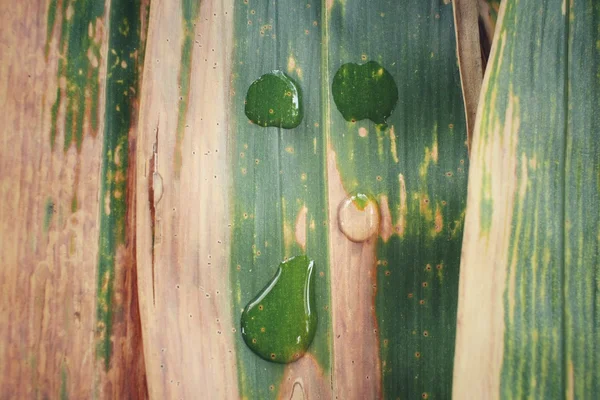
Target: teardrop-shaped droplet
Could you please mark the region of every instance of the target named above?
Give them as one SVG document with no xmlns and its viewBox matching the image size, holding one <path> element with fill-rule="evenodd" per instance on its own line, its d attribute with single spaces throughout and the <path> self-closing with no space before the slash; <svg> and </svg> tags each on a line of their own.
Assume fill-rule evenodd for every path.
<svg viewBox="0 0 600 400">
<path fill-rule="evenodd" d="M 300 124 L 303 116 L 302 96 L 299 86 L 289 77 L 281 71 L 276 70 L 262 76 L 251 84 L 246 95 L 245 113 L 249 120 L 258 125 L 265 127 L 271 126 L 289 129 L 294 128 Z"/>
<path fill-rule="evenodd" d="M 241 330 L 244 341 L 252 351 L 265 360 L 281 363 L 288 363 L 296 360 L 305 354 L 313 339 L 316 331 L 317 321 L 314 292 L 314 262 L 305 256 L 298 256 L 286 260 L 281 263 L 275 275 L 271 280 L 245 308 L 241 318 Z"/>
<path fill-rule="evenodd" d="M 340 229 L 349 240 L 356 242 L 361 242 L 367 240 L 378 232 L 380 220 L 380 216 L 378 206 L 376 201 L 368 195 L 361 193 L 356 193 L 343 200 L 338 209 L 338 224 Z"/>
</svg>

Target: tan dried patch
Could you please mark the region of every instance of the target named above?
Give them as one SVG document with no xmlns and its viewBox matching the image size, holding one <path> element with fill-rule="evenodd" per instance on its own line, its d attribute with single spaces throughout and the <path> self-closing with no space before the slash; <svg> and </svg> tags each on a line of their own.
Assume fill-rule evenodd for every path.
<svg viewBox="0 0 600 400">
<path fill-rule="evenodd" d="M 293 55 L 290 55 L 288 58 L 287 69 L 289 73 L 291 73 L 295 71 L 296 67 L 296 61 Z"/>
<path fill-rule="evenodd" d="M 308 353 L 296 361 L 286 365 L 282 381 L 277 398 L 282 400 L 295 399 L 329 398 L 331 396 L 330 379 L 323 370 L 312 354 Z"/>
<path fill-rule="evenodd" d="M 408 211 L 407 202 L 407 195 L 405 181 L 403 174 L 399 174 L 398 176 L 400 187 L 400 202 L 398 208 L 398 212 L 399 218 L 396 224 L 395 229 L 399 236 L 402 237 L 404 236 L 406 227 L 406 220 Z"/>
<path fill-rule="evenodd" d="M 436 234 L 438 234 L 442 232 L 443 228 L 443 216 L 441 208 L 438 206 L 436 207 L 435 216 L 435 221 L 434 230 Z"/>
<path fill-rule="evenodd" d="M 389 130 L 390 142 L 390 149 L 394 162 L 398 164 L 399 160 L 397 152 L 397 147 L 395 131 L 394 125 L 393 124 Z"/>
<path fill-rule="evenodd" d="M 575 379 L 574 368 L 572 360 L 568 360 L 567 383 L 566 394 L 567 400 L 571 400 L 575 399 L 574 393 L 575 389 Z"/>
<path fill-rule="evenodd" d="M 111 204 L 110 192 L 107 191 L 105 194 L 104 199 L 104 212 L 106 216 L 109 216 L 111 212 L 110 202 Z"/>
<path fill-rule="evenodd" d="M 306 247 L 306 239 L 307 235 L 306 228 L 306 223 L 308 208 L 304 205 L 300 210 L 298 214 L 296 219 L 295 230 L 295 237 L 296 241 L 300 246 L 304 251 Z"/>
<path fill-rule="evenodd" d="M 380 196 L 379 204 L 381 216 L 380 231 L 380 235 L 384 242 L 387 242 L 394 232 L 393 232 L 391 211 L 390 213 L 388 198 L 385 194 Z"/>
<path fill-rule="evenodd" d="M 435 165 L 438 161 L 438 154 L 439 156 L 438 147 L 437 127 L 436 125 L 436 132 L 435 132 L 433 144 L 432 143 L 431 157 Z"/>
<path fill-rule="evenodd" d="M 432 153 L 429 147 L 425 147 L 424 153 L 425 153 L 423 161 L 420 166 L 419 169 L 419 176 L 422 178 L 426 178 L 429 166 L 432 160 Z"/>
</svg>

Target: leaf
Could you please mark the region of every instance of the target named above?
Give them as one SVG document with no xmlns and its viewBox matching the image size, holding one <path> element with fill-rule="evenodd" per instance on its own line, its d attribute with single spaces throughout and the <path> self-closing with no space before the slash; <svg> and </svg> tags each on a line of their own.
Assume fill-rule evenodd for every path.
<svg viewBox="0 0 600 400">
<path fill-rule="evenodd" d="M 581 0 L 566 2 L 548 0 L 534 3 L 514 1 L 503 2 L 491 62 L 486 73 L 475 132 L 461 277 L 454 397 L 468 398 L 486 391 L 493 398 L 593 398 L 598 391 L 599 374 L 598 361 L 600 302 L 599 289 L 600 171 L 599 118 L 597 114 L 600 64 L 598 20 L 600 7 L 596 2 Z"/>
<path fill-rule="evenodd" d="M 431 2 L 422 3 L 377 1 L 365 2 L 348 0 L 307 3 L 280 1 L 274 3 L 235 2 L 234 66 L 232 108 L 233 234 L 231 268 L 234 318 L 268 281 L 282 258 L 303 253 L 316 260 L 316 303 L 319 309 L 319 326 L 308 355 L 288 366 L 276 365 L 255 356 L 236 335 L 240 397 L 255 398 L 287 397 L 298 389 L 310 397 L 338 396 L 344 398 L 448 397 L 450 393 L 459 262 L 468 167 L 465 120 L 455 50 L 452 6 Z M 331 86 L 338 68 L 347 63 L 364 63 L 371 60 L 381 64 L 391 75 L 398 87 L 399 102 L 387 120 L 388 129 L 365 120 L 358 122 L 346 121 L 334 102 Z M 265 129 L 249 123 L 244 114 L 243 97 L 253 81 L 272 69 L 283 69 L 302 86 L 305 109 L 303 123 L 294 130 Z M 374 195 L 382 212 L 381 237 L 354 244 L 338 230 L 337 206 L 354 190 Z"/>
</svg>

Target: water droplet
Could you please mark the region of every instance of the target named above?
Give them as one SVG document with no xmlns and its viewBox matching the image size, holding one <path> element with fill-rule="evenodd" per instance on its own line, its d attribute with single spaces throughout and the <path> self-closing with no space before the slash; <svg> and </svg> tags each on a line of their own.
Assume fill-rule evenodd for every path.
<svg viewBox="0 0 600 400">
<path fill-rule="evenodd" d="M 296 360 L 305 354 L 314 337 L 317 324 L 317 315 L 314 297 L 314 262 L 305 256 L 298 256 L 286 260 L 281 263 L 275 275 L 271 280 L 245 308 L 242 314 L 241 321 L 242 336 L 245 342 L 252 351 L 265 360 L 281 363 L 288 363 Z"/>
<path fill-rule="evenodd" d="M 378 232 L 380 220 L 380 216 L 378 206 L 375 200 L 371 197 L 362 193 L 356 193 L 343 200 L 338 209 L 338 222 L 340 230 L 345 234 L 348 239 L 355 242 L 361 242 L 368 239 Z"/>
<path fill-rule="evenodd" d="M 348 63 L 341 66 L 334 77 L 332 87 L 333 98 L 338 109 L 346 121 L 358 121 L 364 119 L 369 119 L 385 128 L 387 119 L 393 111 L 398 101 L 398 88 L 391 74 L 377 62 L 371 61 L 361 65 L 353 63 Z"/>
<path fill-rule="evenodd" d="M 153 172 L 153 179 L 154 201 L 154 205 L 158 204 L 158 203 L 161 199 L 162 198 L 164 189 L 162 176 L 157 172 Z"/>
<path fill-rule="evenodd" d="M 289 129 L 297 127 L 300 123 L 303 117 L 302 95 L 299 86 L 289 77 L 281 71 L 276 70 L 262 76 L 251 84 L 248 90 L 245 101 L 245 113 L 249 120 L 258 125 L 265 127 L 271 126 Z"/>
</svg>

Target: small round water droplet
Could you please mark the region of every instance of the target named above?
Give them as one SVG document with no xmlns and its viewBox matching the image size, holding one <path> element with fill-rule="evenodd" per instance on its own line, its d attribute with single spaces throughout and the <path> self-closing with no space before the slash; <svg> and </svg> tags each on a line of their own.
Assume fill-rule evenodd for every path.
<svg viewBox="0 0 600 400">
<path fill-rule="evenodd" d="M 245 101 L 245 113 L 249 120 L 253 123 L 263 127 L 279 127 L 287 129 L 291 129 L 297 127 L 300 123 L 303 117 L 302 93 L 297 83 L 281 71 L 275 70 L 262 76 L 251 84 L 248 90 Z"/>
<path fill-rule="evenodd" d="M 338 222 L 340 230 L 344 233 L 347 238 L 355 242 L 361 242 L 367 240 L 378 232 L 380 220 L 380 216 L 378 206 L 375 200 L 371 197 L 362 193 L 356 193 L 343 200 L 338 209 Z"/>
</svg>

